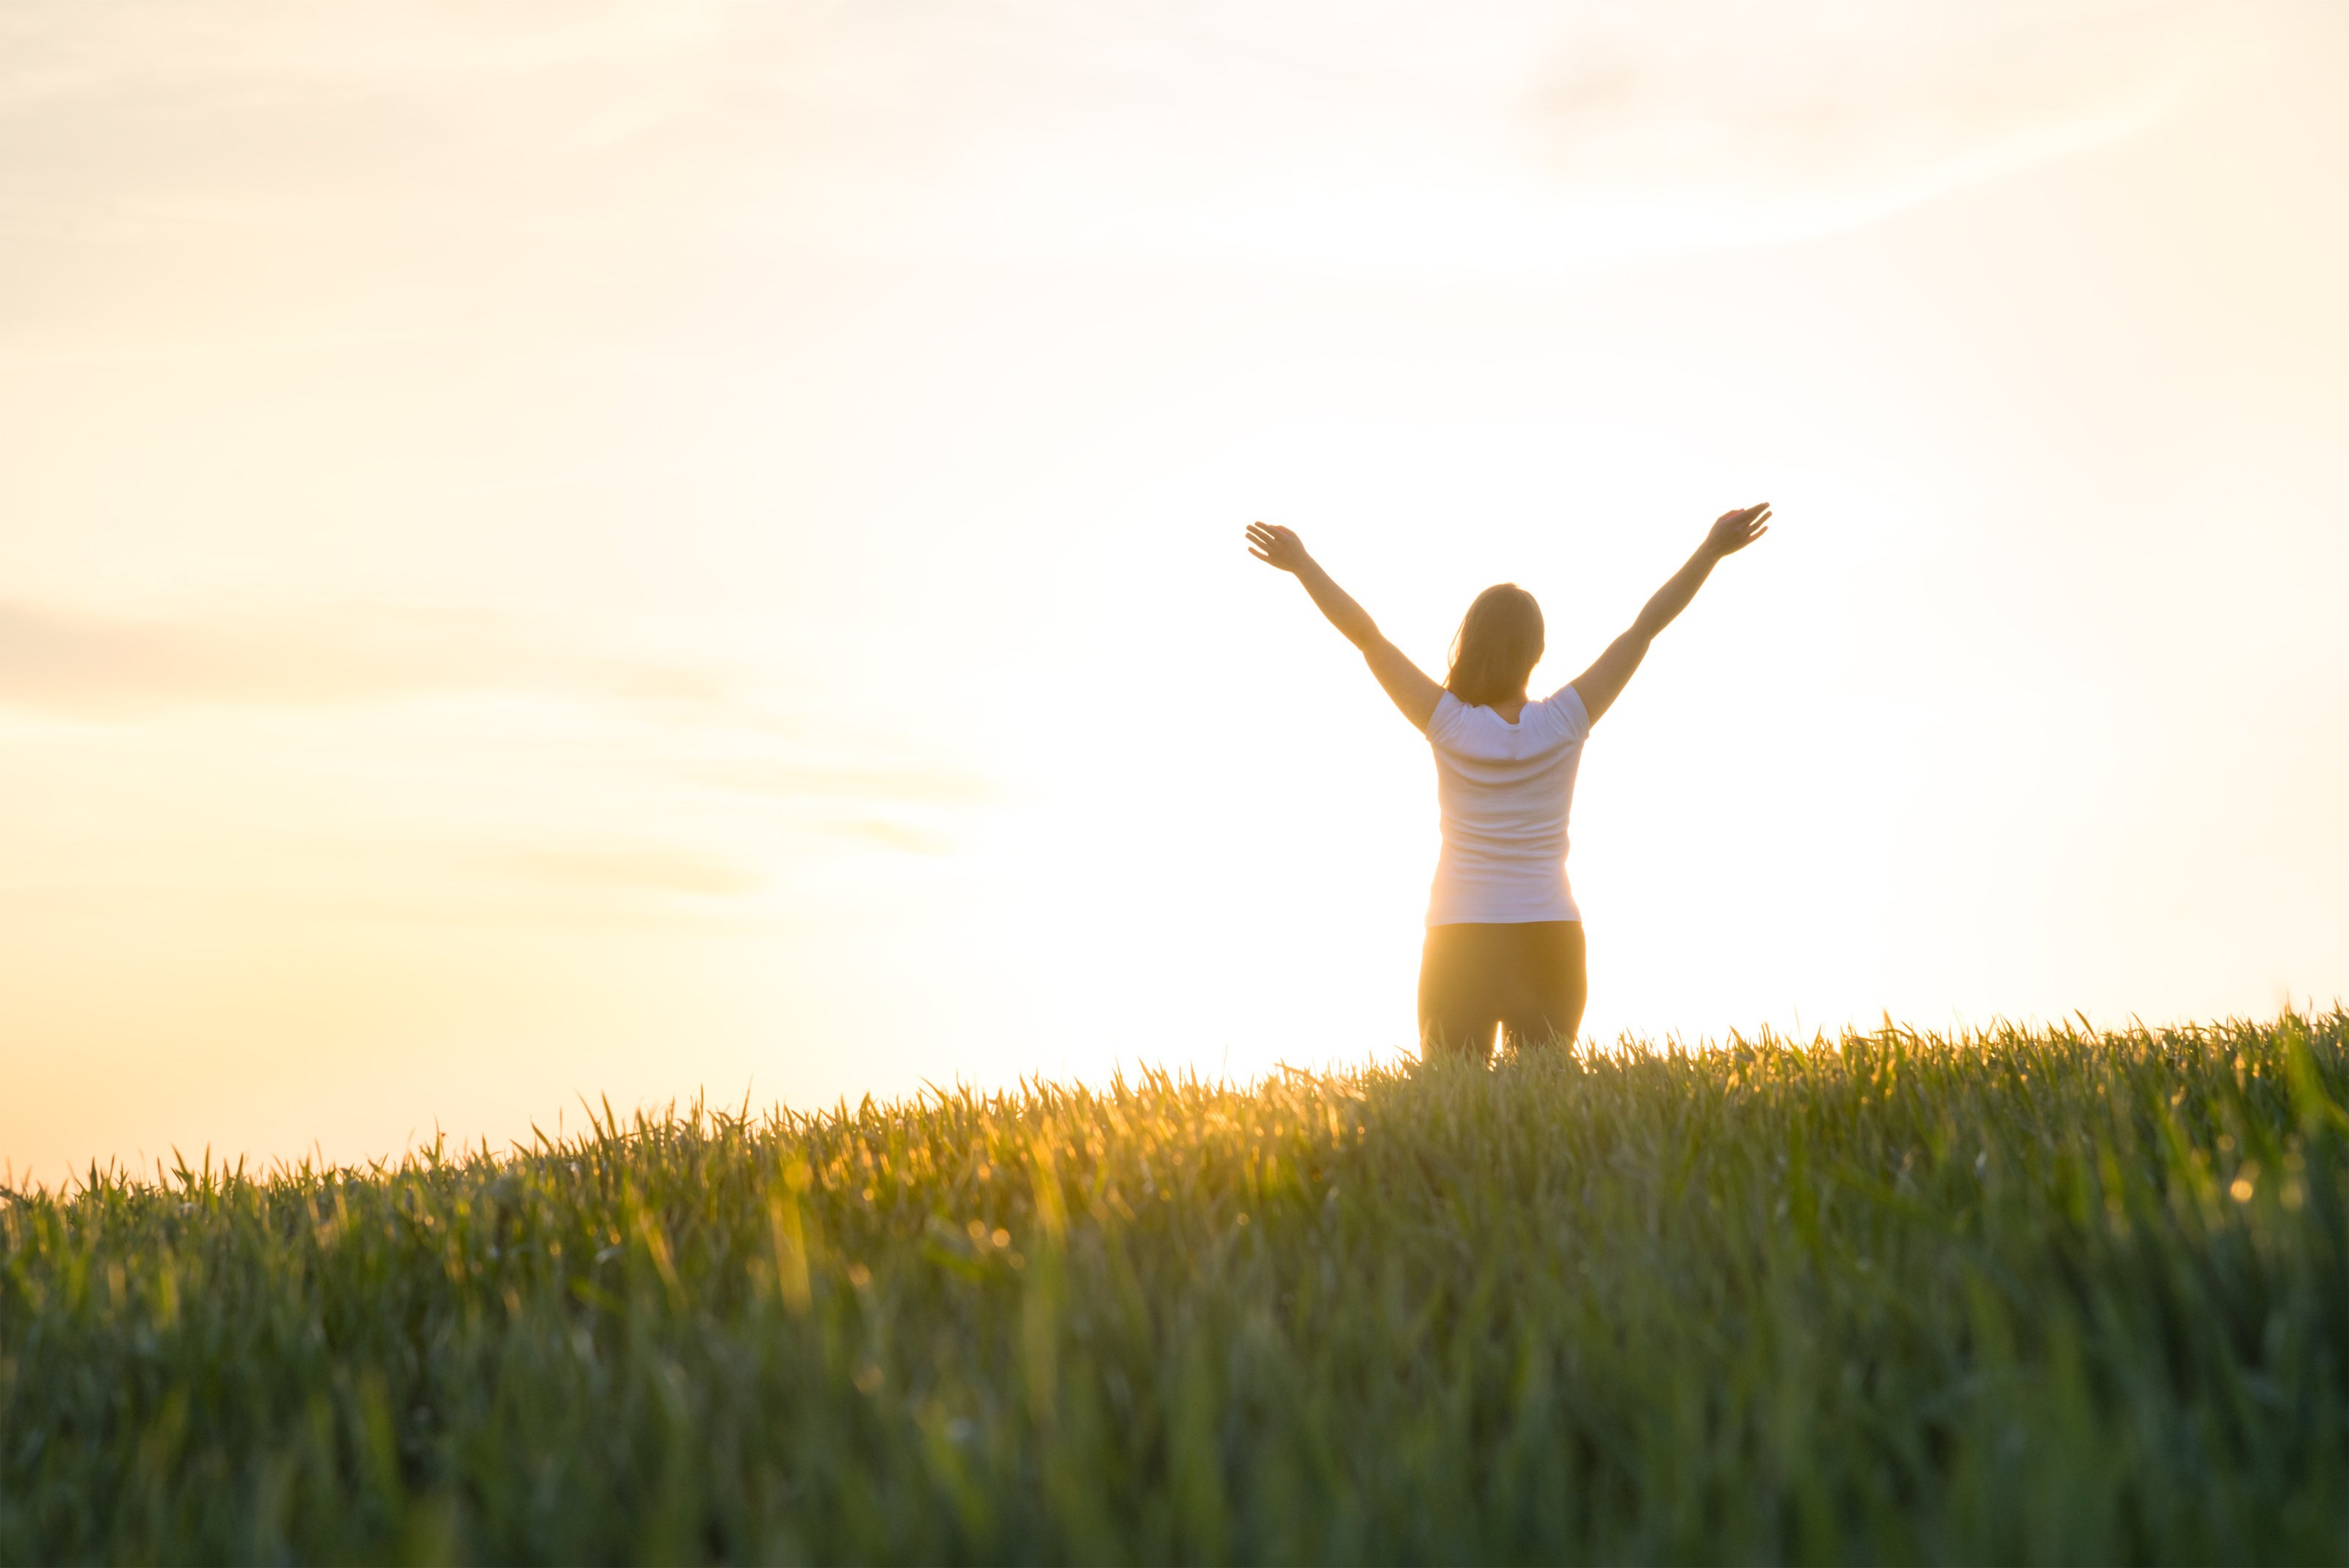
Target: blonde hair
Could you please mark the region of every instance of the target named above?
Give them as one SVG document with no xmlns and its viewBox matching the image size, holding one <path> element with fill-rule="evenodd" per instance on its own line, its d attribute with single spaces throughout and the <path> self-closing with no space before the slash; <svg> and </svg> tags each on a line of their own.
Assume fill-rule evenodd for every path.
<svg viewBox="0 0 2349 1568">
<path fill-rule="evenodd" d="M 1453 641 L 1449 670 L 1443 685 L 1460 701 L 1473 706 L 1487 706 L 1522 695 L 1531 671 L 1545 651 L 1545 627 L 1540 608 L 1531 594 L 1511 582 L 1485 588 L 1472 603 Z"/>
</svg>

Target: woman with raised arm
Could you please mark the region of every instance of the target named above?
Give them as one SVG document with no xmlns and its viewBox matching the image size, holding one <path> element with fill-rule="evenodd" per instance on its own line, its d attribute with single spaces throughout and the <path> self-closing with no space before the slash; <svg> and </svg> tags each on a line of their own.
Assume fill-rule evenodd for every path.
<svg viewBox="0 0 2349 1568">
<path fill-rule="evenodd" d="M 1584 740 L 1637 670 L 1653 639 L 1689 605 L 1716 563 L 1765 534 L 1771 508 L 1763 504 L 1723 514 L 1692 556 L 1647 603 L 1633 624 L 1573 680 L 1539 702 L 1529 700 L 1526 681 L 1544 651 L 1544 621 L 1533 596 L 1513 583 L 1490 587 L 1474 600 L 1455 637 L 1446 680 L 1438 686 L 1387 640 L 1368 614 L 1308 554 L 1293 530 L 1258 522 L 1246 531 L 1252 556 L 1298 577 L 1319 609 L 1360 650 L 1390 699 L 1431 742 L 1436 764 L 1443 844 L 1428 910 L 1417 1007 L 1423 1054 L 1458 1053 L 1479 1062 L 1489 1059 L 1496 1027 L 1518 1047 L 1576 1038 L 1587 996 L 1585 943 L 1565 870 L 1571 794 Z"/>
</svg>

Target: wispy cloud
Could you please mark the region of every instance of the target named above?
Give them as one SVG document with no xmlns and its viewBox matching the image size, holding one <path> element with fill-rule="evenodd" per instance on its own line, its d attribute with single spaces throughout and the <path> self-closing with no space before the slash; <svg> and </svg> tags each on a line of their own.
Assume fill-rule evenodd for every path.
<svg viewBox="0 0 2349 1568">
<path fill-rule="evenodd" d="M 399 0 L 358 0 L 325 8 L 271 0 L 234 0 L 192 7 L 160 0 L 14 4 L 0 13 L 0 105 L 178 81 L 236 78 L 251 83 L 330 79 L 380 84 L 404 78 L 439 78 L 631 59 L 705 43 L 719 30 L 735 0 L 604 0 L 552 7 L 519 0 L 488 0 L 459 6 L 420 6 Z"/>
<path fill-rule="evenodd" d="M 712 768 L 698 775 L 699 782 L 783 808 L 800 828 L 835 844 L 927 857 L 949 854 L 966 840 L 978 816 L 1009 798 L 1004 783 L 974 769 L 869 737 L 863 742 L 824 748 L 796 741 L 784 757 L 737 763 Z"/>
<path fill-rule="evenodd" d="M 872 817 L 855 819 L 836 825 L 835 831 L 850 838 L 864 840 L 893 850 L 925 856 L 938 856 L 949 853 L 955 846 L 955 840 L 944 832 L 887 818 Z"/>
<path fill-rule="evenodd" d="M 14 115 L 21 144 L 56 150 L 0 182 L 0 223 L 14 182 L 49 244 L 60 213 L 79 232 L 221 221 L 367 231 L 368 253 L 461 224 L 520 236 L 601 234 L 634 254 L 650 231 L 725 229 L 734 244 L 845 253 L 1288 255 L 1322 265 L 1539 266 L 1847 223 L 2150 123 L 2260 15 L 2212 0 L 1815 0 L 1761 7 L 1736 0 L 1644 0 L 1557 6 L 1465 0 L 1438 7 L 1371 0 L 910 0 L 891 6 L 668 5 L 633 0 L 575 8 L 113 5 L 26 0 L 0 26 L 0 115 Z"/>
<path fill-rule="evenodd" d="M 779 798 L 957 807 L 987 805 L 1002 797 L 1000 784 L 970 770 L 945 763 L 913 760 L 877 762 L 869 758 L 841 758 L 740 764 L 709 771 L 707 780 L 721 787 Z"/>
<path fill-rule="evenodd" d="M 540 691 L 620 700 L 708 701 L 722 695 L 726 682 L 708 670 L 564 647 L 481 617 L 379 609 L 342 615 L 136 618 L 100 615 L 52 605 L 0 601 L 0 705 L 76 717 L 120 717 L 189 707 L 230 706 L 316 707 L 426 695 L 503 691 Z"/>
<path fill-rule="evenodd" d="M 799 86 L 851 161 L 895 145 L 899 186 L 916 194 L 900 227 L 918 243 L 1021 251 L 1120 249 L 1305 258 L 1364 266 L 1539 266 L 1804 233 L 1868 219 L 1945 190 L 2138 130 L 2166 114 L 2260 17 L 2256 9 L 2199 0 L 1935 0 L 1896 5 L 1835 0 L 1759 6 L 1734 0 L 1640 0 L 1550 6 L 1466 0 L 1438 8 L 1382 3 L 1263 5 L 1219 0 L 1119 6 L 1112 24 L 1081 0 L 862 13 L 826 33 L 814 57 L 831 68 Z M 874 119 L 889 109 L 894 144 Z"/>
<path fill-rule="evenodd" d="M 750 868 L 715 856 L 658 844 L 584 849 L 555 849 L 523 852 L 510 858 L 510 867 L 526 879 L 577 888 L 597 888 L 624 892 L 678 893 L 708 897 L 733 896 L 756 891 L 761 878 Z"/>
<path fill-rule="evenodd" d="M 135 729 L 160 718 L 264 709 L 355 722 L 337 732 L 361 756 L 378 746 L 387 775 L 412 793 L 426 775 L 461 796 L 527 769 L 586 823 L 615 814 L 580 844 L 559 842 L 500 857 L 502 873 L 549 887 L 737 897 L 764 886 L 763 873 L 706 849 L 640 843 L 620 825 L 626 814 L 650 812 L 695 830 L 822 847 L 930 856 L 950 853 L 1006 792 L 995 777 L 926 749 L 926 741 L 774 684 L 774 673 L 568 647 L 482 615 L 378 609 L 332 616 L 109 616 L 22 601 L 0 604 L 0 712 Z M 423 723 L 454 722 L 468 739 L 446 751 L 447 769 L 416 771 L 418 701 L 518 694 L 593 713 L 589 726 L 525 724 L 496 755 L 484 754 L 459 710 L 421 711 Z M 529 843 L 554 822 L 501 827 Z"/>
<path fill-rule="evenodd" d="M 2131 133 L 2161 119 L 2224 54 L 2225 15 L 2204 0 L 1931 0 L 1895 7 L 1837 0 L 1771 7 L 1724 5 L 1714 0 L 1654 0 L 1605 20 L 1595 15 L 1561 44 L 1526 101 L 1530 132 L 1540 158 L 1560 183 L 1612 202 L 1656 207 L 1711 205 L 1723 216 L 1800 228 L 1875 215 L 1963 183 Z"/>
</svg>

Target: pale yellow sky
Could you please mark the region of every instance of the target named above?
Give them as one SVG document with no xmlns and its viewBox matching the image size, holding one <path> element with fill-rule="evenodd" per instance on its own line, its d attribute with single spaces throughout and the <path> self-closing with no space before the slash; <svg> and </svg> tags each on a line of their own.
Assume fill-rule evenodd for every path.
<svg viewBox="0 0 2349 1568">
<path fill-rule="evenodd" d="M 181 1150 L 364 1158 L 440 1128 L 502 1142 L 595 1097 L 816 1101 L 1153 1062 L 1234 1074 L 1402 1053 L 1435 824 L 1424 747 L 1294 588 L 1241 553 L 1246 520 L 1287 522 L 1431 670 L 1475 590 L 1513 577 L 1543 598 L 1560 681 L 1619 628 L 1723 506 L 1769 497 L 1780 526 L 1722 572 L 1593 738 L 1577 802 L 1572 875 L 1590 924 L 1593 1031 L 1703 1036 L 1734 1026 L 2249 1013 L 2349 992 L 2349 649 L 2330 609 L 2349 561 L 2348 21 L 2318 4 L 1576 5 L 157 5 L 30 0 L 0 17 L 0 1160 L 21 1178 Z"/>
</svg>

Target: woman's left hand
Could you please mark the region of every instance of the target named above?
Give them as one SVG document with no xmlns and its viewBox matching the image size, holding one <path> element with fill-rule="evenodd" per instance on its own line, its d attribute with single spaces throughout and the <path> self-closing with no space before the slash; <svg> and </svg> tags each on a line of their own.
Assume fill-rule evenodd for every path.
<svg viewBox="0 0 2349 1568">
<path fill-rule="evenodd" d="M 1284 571 L 1296 573 L 1311 560 L 1298 535 L 1288 527 L 1255 522 L 1246 530 L 1250 554 L 1256 558 Z"/>
</svg>

